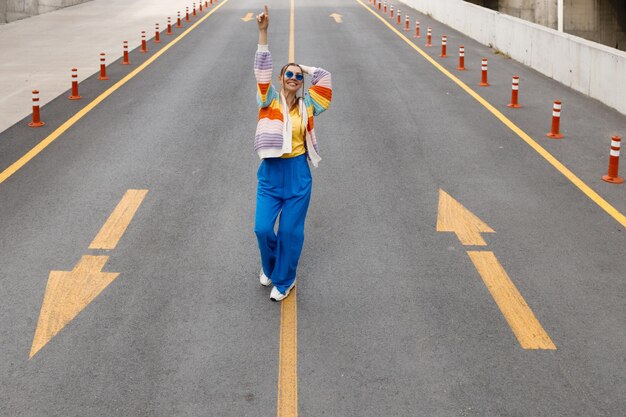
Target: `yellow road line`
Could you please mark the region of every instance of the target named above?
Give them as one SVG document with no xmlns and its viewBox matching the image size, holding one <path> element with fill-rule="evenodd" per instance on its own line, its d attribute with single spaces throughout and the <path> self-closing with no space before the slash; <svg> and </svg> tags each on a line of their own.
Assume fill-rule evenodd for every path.
<svg viewBox="0 0 626 417">
<path fill-rule="evenodd" d="M 88 249 L 105 249 L 110 250 L 114 249 L 129 225 L 142 202 L 149 190 L 132 190 L 127 191 L 111 214 L 107 221 L 101 229 L 90 245 Z"/>
<path fill-rule="evenodd" d="M 294 287 L 289 296 L 281 302 L 280 342 L 279 353 L 278 390 L 277 399 L 277 417 L 298 417 L 298 411 L 297 362 L 297 288 Z M 295 0 L 291 0 L 290 28 L 289 37 L 289 62 L 295 62 L 295 41 L 294 37 L 295 25 Z"/>
<path fill-rule="evenodd" d="M 355 0 L 363 6 L 410 46 L 427 60 L 441 72 L 457 84 L 523 140 L 586 195 L 600 207 L 624 227 L 626 227 L 626 216 L 615 208 L 592 189 L 521 129 L 488 102 L 463 82 L 451 73 L 416 45 L 378 14 L 367 6 L 360 0 Z"/>
<path fill-rule="evenodd" d="M 556 350 L 556 347 L 531 310 L 493 253 L 486 251 L 469 251 L 467 252 L 491 294 L 518 340 L 523 349 L 537 349 Z"/>
<path fill-rule="evenodd" d="M 100 95 L 59 127 L 43 140 L 10 166 L 0 173 L 0 184 L 10 177 L 41 152 L 83 117 L 92 110 L 105 99 L 133 78 L 178 42 L 221 7 L 230 0 L 225 0 L 210 12 L 186 30 L 142 64 Z"/>
<path fill-rule="evenodd" d="M 295 19 L 295 0 L 291 0 L 290 26 L 289 43 L 289 62 L 295 62 L 295 39 L 294 35 Z"/>
<path fill-rule="evenodd" d="M 298 411 L 297 364 L 297 299 L 296 297 L 297 289 L 295 286 L 288 297 L 281 302 L 281 316 L 280 337 L 279 360 L 278 390 L 277 411 L 277 417 L 298 417 Z"/>
</svg>

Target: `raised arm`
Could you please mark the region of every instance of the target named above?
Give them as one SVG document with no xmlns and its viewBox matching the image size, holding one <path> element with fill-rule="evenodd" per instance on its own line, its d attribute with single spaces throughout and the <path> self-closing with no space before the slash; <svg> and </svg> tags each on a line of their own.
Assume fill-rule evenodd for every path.
<svg viewBox="0 0 626 417">
<path fill-rule="evenodd" d="M 328 109 L 332 98 L 332 80 L 330 72 L 320 68 L 301 65 L 303 71 L 312 76 L 312 85 L 305 96 L 305 104 L 308 106 L 313 105 L 314 116 L 316 116 Z"/>
<path fill-rule="evenodd" d="M 269 24 L 269 12 L 267 4 L 264 12 L 257 16 L 257 20 L 259 32 L 259 37 L 258 48 L 255 56 L 254 67 L 254 71 L 257 83 L 257 104 L 262 108 L 267 107 L 275 97 L 279 94 L 271 84 L 272 72 L 272 59 L 267 42 L 267 32 Z"/>
<path fill-rule="evenodd" d="M 259 32 L 259 38 L 258 45 L 267 45 L 267 32 L 269 24 L 269 12 L 268 7 L 269 6 L 265 5 L 264 12 L 256 16 Z"/>
</svg>

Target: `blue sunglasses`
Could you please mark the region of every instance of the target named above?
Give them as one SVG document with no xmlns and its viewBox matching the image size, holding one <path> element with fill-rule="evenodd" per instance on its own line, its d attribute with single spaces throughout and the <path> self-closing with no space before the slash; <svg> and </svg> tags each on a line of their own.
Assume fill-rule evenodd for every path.
<svg viewBox="0 0 626 417">
<path fill-rule="evenodd" d="M 294 74 L 295 75 L 295 79 L 298 81 L 302 81 L 303 79 L 303 74 L 301 73 L 293 74 L 295 73 L 291 71 L 286 71 L 284 75 L 288 79 L 294 78 Z"/>
</svg>

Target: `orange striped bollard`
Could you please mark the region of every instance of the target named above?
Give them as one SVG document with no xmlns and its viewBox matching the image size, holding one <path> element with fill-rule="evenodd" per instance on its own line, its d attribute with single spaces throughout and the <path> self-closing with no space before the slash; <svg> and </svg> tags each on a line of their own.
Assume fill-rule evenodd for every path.
<svg viewBox="0 0 626 417">
<path fill-rule="evenodd" d="M 384 1 L 383 14 L 386 14 L 387 12 L 387 3 L 388 2 Z"/>
<path fill-rule="evenodd" d="M 190 21 L 189 12 L 189 7 L 186 7 L 186 12 L 185 21 L 188 22 Z"/>
<path fill-rule="evenodd" d="M 397 22 L 396 22 L 399 26 L 401 23 L 401 11 L 398 7 L 397 14 Z"/>
<path fill-rule="evenodd" d="M 564 137 L 560 132 L 560 121 L 561 107 L 562 103 L 558 100 L 553 101 L 553 112 L 551 132 L 546 135 L 549 137 L 555 139 L 559 139 Z"/>
<path fill-rule="evenodd" d="M 612 138 L 608 171 L 607 175 L 603 176 L 602 179 L 607 182 L 619 184 L 624 182 L 624 179 L 618 175 L 619 164 L 619 160 L 621 144 L 621 138 L 618 136 L 613 136 Z"/>
<path fill-rule="evenodd" d="M 105 53 L 101 53 L 100 56 L 100 74 L 98 78 L 100 80 L 109 80 L 109 78 L 106 73 L 106 60 Z"/>
<path fill-rule="evenodd" d="M 181 13 L 182 12 L 178 11 L 177 19 L 177 23 L 176 27 L 178 28 L 182 28 L 181 21 Z"/>
<path fill-rule="evenodd" d="M 148 52 L 147 47 L 145 31 L 142 31 L 141 40 L 141 47 L 140 52 L 142 53 L 144 53 Z"/>
<path fill-rule="evenodd" d="M 122 65 L 128 65 L 130 64 L 129 57 L 128 45 L 128 41 L 123 41 L 123 60 Z"/>
<path fill-rule="evenodd" d="M 205 1 L 205 7 L 208 8 L 209 6 L 209 2 L 207 1 Z"/>
<path fill-rule="evenodd" d="M 508 105 L 508 107 L 514 108 L 518 108 L 523 107 L 518 103 L 519 81 L 519 76 L 513 76 L 512 81 L 512 90 L 511 101 Z"/>
<path fill-rule="evenodd" d="M 381 7 L 382 5 L 380 1 L 378 3 L 378 10 L 381 11 Z"/>
<path fill-rule="evenodd" d="M 72 82 L 72 92 L 71 94 L 68 98 L 71 100 L 78 100 L 82 98 L 83 97 L 79 95 L 78 80 L 78 76 L 77 69 L 73 67 L 71 76 Z"/>
<path fill-rule="evenodd" d="M 199 10 L 198 10 L 201 14 L 203 11 L 203 6 L 201 1 L 199 4 Z"/>
<path fill-rule="evenodd" d="M 35 128 L 40 127 L 45 125 L 45 122 L 42 122 L 40 118 L 39 94 L 39 90 L 32 90 L 32 121 L 28 123 L 28 126 Z"/>
<path fill-rule="evenodd" d="M 482 72 L 481 78 L 481 82 L 479 85 L 484 87 L 489 86 L 488 79 L 488 62 L 487 58 L 482 58 L 481 70 Z"/>
<path fill-rule="evenodd" d="M 394 18 L 394 7 L 392 4 L 390 7 L 390 14 L 389 18 L 392 19 Z"/>
<path fill-rule="evenodd" d="M 459 48 L 459 64 L 457 68 L 457 70 L 461 70 L 462 71 L 466 70 L 465 65 L 464 67 L 465 53 L 465 49 L 463 45 L 462 44 Z"/>
<path fill-rule="evenodd" d="M 171 21 L 171 17 L 168 17 L 167 31 L 166 34 L 169 35 L 173 35 Z"/>
<path fill-rule="evenodd" d="M 416 20 L 415 23 L 415 33 L 414 38 L 420 38 L 420 22 Z"/>
<path fill-rule="evenodd" d="M 196 4 L 194 1 L 193 6 L 192 14 L 195 18 L 197 16 L 196 11 Z"/>
<path fill-rule="evenodd" d="M 410 22 L 409 15 L 406 15 L 405 18 L 405 27 L 404 31 L 410 31 Z"/>
<path fill-rule="evenodd" d="M 432 45 L 431 40 L 432 42 L 432 28 L 430 27 L 428 27 L 427 32 L 427 41 L 425 45 L 427 47 L 431 47 Z"/>
<path fill-rule="evenodd" d="M 442 36 L 441 53 L 440 57 L 445 58 L 447 58 L 447 36 L 445 35 Z"/>
<path fill-rule="evenodd" d="M 161 43 L 160 36 L 160 32 L 159 23 L 156 23 L 155 26 L 155 38 L 154 42 L 157 43 Z"/>
</svg>

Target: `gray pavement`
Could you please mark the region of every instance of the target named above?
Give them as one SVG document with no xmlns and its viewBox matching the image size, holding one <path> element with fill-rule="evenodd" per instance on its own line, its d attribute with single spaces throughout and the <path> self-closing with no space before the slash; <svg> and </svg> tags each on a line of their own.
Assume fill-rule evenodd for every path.
<svg viewBox="0 0 626 417">
<path fill-rule="evenodd" d="M 298 399 L 300 416 L 618 416 L 626 407 L 626 327 L 624 229 L 512 132 L 407 45 L 355 1 L 296 1 L 296 61 L 329 69 L 333 73 L 334 97 L 330 110 L 315 120 L 323 160 L 314 175 L 314 187 L 298 281 Z M 256 120 L 252 60 L 256 45 L 256 26 L 239 18 L 260 8 L 256 1 L 229 0 L 221 9 L 95 109 L 0 186 L 0 356 L 0 415 L 23 416 L 268 416 L 276 413 L 280 308 L 257 283 L 258 255 L 252 228 L 258 159 L 251 148 Z M 626 213 L 624 187 L 604 185 L 594 164 L 606 167 L 609 133 L 623 130 L 626 118 L 502 56 L 489 55 L 492 88 L 479 91 L 618 209 Z M 31 360 L 28 356 L 50 270 L 70 270 L 84 254 L 111 256 L 103 270 L 121 275 Z M 554 342 L 557 351 L 522 350 L 465 251 L 492 250 Z M 484 248 L 462 246 L 453 233 L 436 233 L 438 190 L 443 189 L 496 230 Z M 18 123 L 0 134 L 0 167 L 5 168 L 84 105 L 58 97 L 43 108 L 49 125 L 37 131 Z M 149 193 L 117 248 L 109 252 L 86 249 L 127 188 L 149 188 Z M 269 44 L 277 67 L 288 59 L 289 0 L 272 0 Z M 448 30 L 449 45 L 462 41 L 468 51 L 468 72 L 460 76 L 469 83 L 479 76 L 477 56 L 490 54 L 490 50 Z M 549 127 L 550 101 L 556 96 L 564 99 L 564 140 L 555 143 L 541 137 Z M 522 110 L 506 111 L 511 72 L 522 75 Z M 87 101 L 105 88 L 92 78 L 80 83 Z M 444 28 L 420 15 L 422 23 L 440 33 Z M 130 70 L 112 66 L 114 80 Z M 344 16 L 340 25 L 328 16 L 335 12 Z"/>
</svg>

